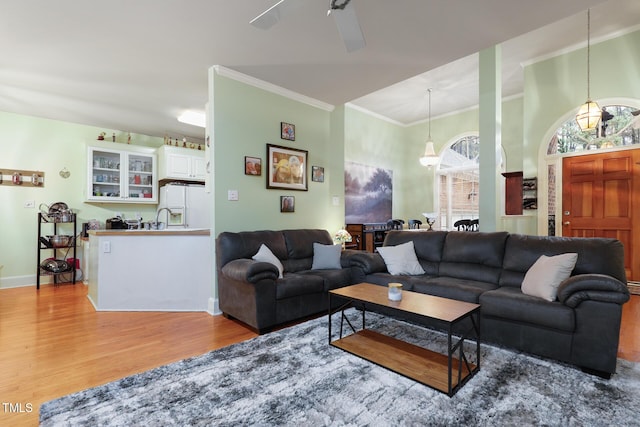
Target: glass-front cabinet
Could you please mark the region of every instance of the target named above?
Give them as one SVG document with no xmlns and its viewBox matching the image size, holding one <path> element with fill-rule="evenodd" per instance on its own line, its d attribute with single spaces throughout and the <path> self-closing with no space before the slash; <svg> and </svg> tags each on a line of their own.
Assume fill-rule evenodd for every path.
<svg viewBox="0 0 640 427">
<path fill-rule="evenodd" d="M 87 200 L 96 202 L 147 203 L 156 204 L 158 200 L 157 194 L 156 157 L 154 150 L 145 147 L 129 150 L 89 146 L 88 151 Z"/>
</svg>

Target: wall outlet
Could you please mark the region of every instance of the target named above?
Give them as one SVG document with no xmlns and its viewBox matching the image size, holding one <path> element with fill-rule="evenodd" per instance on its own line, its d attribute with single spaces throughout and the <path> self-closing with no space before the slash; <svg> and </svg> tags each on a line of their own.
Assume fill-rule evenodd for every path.
<svg viewBox="0 0 640 427">
<path fill-rule="evenodd" d="M 24 202 L 24 208 L 35 208 L 35 200 L 28 200 Z"/>
<path fill-rule="evenodd" d="M 339 206 L 340 204 L 340 200 L 339 196 L 333 196 L 332 199 L 332 205 L 335 206 Z"/>
<path fill-rule="evenodd" d="M 238 190 L 228 190 L 228 200 L 231 201 L 238 201 L 239 199 L 239 195 Z"/>
<path fill-rule="evenodd" d="M 102 242 L 102 249 L 103 253 L 110 253 L 111 251 L 111 245 L 110 241 L 106 241 Z"/>
</svg>

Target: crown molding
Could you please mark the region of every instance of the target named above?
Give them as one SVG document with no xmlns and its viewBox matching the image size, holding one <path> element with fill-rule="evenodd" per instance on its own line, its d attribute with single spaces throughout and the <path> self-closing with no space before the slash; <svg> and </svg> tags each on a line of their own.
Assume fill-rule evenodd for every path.
<svg viewBox="0 0 640 427">
<path fill-rule="evenodd" d="M 290 90 L 245 74 L 220 65 L 216 65 L 212 67 L 218 75 L 226 77 L 246 84 L 290 99 L 330 112 L 334 110 L 335 106 Z"/>
</svg>

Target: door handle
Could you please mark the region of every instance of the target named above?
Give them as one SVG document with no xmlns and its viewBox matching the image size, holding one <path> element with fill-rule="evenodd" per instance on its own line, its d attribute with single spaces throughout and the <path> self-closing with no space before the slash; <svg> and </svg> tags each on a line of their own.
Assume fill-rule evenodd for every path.
<svg viewBox="0 0 640 427">
<path fill-rule="evenodd" d="M 564 224 L 562 225 L 568 226 L 566 225 L 570 225 L 570 221 L 566 221 L 562 223 Z"/>
</svg>

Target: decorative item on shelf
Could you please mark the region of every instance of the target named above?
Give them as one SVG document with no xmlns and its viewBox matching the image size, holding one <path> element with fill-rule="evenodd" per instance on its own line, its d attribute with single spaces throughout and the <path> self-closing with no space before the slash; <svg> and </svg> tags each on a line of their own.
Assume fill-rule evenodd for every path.
<svg viewBox="0 0 640 427">
<path fill-rule="evenodd" d="M 183 148 L 187 148 L 187 143 L 186 138 L 183 137 L 182 142 L 182 146 Z"/>
<path fill-rule="evenodd" d="M 112 142 L 116 142 L 116 135 L 114 131 L 112 134 Z"/>
<path fill-rule="evenodd" d="M 70 172 L 65 166 L 63 169 L 59 171 L 59 175 L 64 179 L 66 179 L 70 177 Z"/>
<path fill-rule="evenodd" d="M 419 159 L 421 165 L 430 168 L 437 165 L 439 161 L 439 156 L 435 153 L 434 144 L 432 140 L 431 133 L 431 94 L 432 90 L 430 87 L 428 90 L 428 139 L 426 143 L 424 155 Z"/>
<path fill-rule="evenodd" d="M 105 136 L 106 136 L 106 132 L 100 132 L 97 138 L 97 139 L 101 141 L 104 140 Z"/>
<path fill-rule="evenodd" d="M 433 231 L 432 227 L 435 223 L 437 221 L 438 215 L 436 212 L 428 212 L 426 213 L 422 213 L 426 220 L 428 227 L 427 231 Z"/>
<path fill-rule="evenodd" d="M 289 123 L 281 122 L 281 139 L 292 141 L 295 141 L 295 125 Z"/>
<path fill-rule="evenodd" d="M 400 283 L 389 283 L 388 286 L 388 299 L 391 301 L 401 301 L 402 299 L 402 286 L 404 286 Z"/>
<path fill-rule="evenodd" d="M 597 103 L 591 100 L 590 95 L 590 8 L 587 11 L 587 100 L 580 108 L 576 116 L 576 120 L 581 130 L 584 131 L 596 129 L 601 118 L 601 110 Z"/>
<path fill-rule="evenodd" d="M 127 144 L 130 144 L 131 142 L 131 135 L 129 131 L 127 139 Z"/>
<path fill-rule="evenodd" d="M 12 181 L 14 185 L 21 185 L 23 180 L 22 175 L 20 172 L 14 172 L 12 175 Z"/>
<path fill-rule="evenodd" d="M 333 239 L 335 243 L 340 243 L 342 246 L 343 251 L 345 248 L 345 243 L 353 241 L 352 240 L 352 236 L 344 227 L 336 232 Z"/>
</svg>

